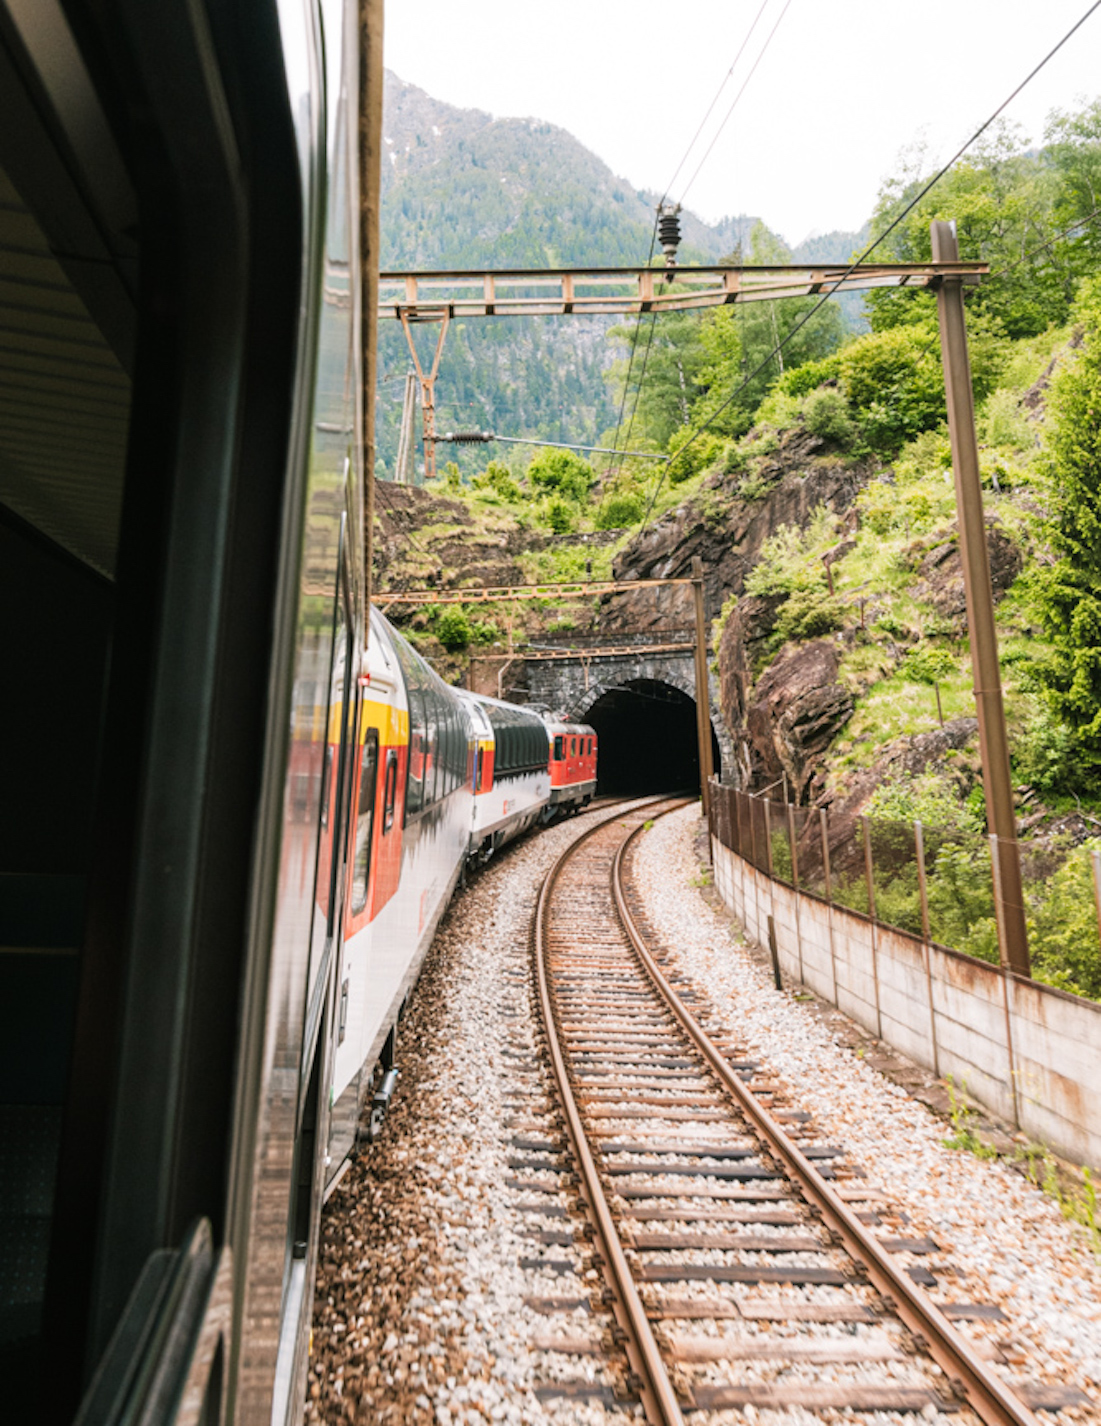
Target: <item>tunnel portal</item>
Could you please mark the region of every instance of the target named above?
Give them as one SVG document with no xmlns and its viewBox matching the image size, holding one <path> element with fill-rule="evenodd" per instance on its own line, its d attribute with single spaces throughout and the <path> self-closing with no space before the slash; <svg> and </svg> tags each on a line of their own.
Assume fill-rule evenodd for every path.
<svg viewBox="0 0 1101 1426">
<path fill-rule="evenodd" d="M 604 691 L 581 718 L 595 729 L 599 739 L 597 792 L 601 794 L 636 795 L 651 793 L 699 790 L 699 769 L 695 700 L 668 683 L 650 679 L 637 679 Z M 713 764 L 717 773 L 720 767 L 720 749 L 712 728 Z"/>
</svg>

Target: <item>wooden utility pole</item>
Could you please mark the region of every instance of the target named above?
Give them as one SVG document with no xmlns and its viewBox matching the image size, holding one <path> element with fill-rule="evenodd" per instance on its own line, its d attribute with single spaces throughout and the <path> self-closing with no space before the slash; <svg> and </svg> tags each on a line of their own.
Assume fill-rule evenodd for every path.
<svg viewBox="0 0 1101 1426">
<path fill-rule="evenodd" d="M 936 291 L 959 529 L 959 542 L 964 582 L 988 828 L 996 861 L 994 881 L 1002 964 L 1021 976 L 1031 975 L 1008 747 L 984 517 L 973 397 L 965 321 L 962 277 L 944 275 Z M 931 224 L 933 263 L 958 262 L 958 244 L 953 223 L 939 221 Z"/>
<path fill-rule="evenodd" d="M 709 781 L 713 773 L 709 691 L 707 656 L 708 649 L 704 601 L 703 567 L 700 557 L 694 556 L 692 562 L 692 578 L 695 612 L 695 672 L 698 749 L 702 811 L 705 818 L 709 817 L 710 803 Z"/>
</svg>

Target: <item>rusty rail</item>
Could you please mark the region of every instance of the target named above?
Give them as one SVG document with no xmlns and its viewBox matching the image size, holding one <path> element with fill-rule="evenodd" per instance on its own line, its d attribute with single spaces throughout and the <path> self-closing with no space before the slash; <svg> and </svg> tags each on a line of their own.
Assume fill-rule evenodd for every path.
<svg viewBox="0 0 1101 1426">
<path fill-rule="evenodd" d="M 726 1059 L 670 985 L 644 941 L 628 907 L 622 881 L 624 855 L 642 828 L 637 829 L 619 846 L 613 867 L 613 892 L 622 924 L 641 966 L 656 991 L 732 1097 L 806 1195 L 821 1210 L 825 1223 L 839 1235 L 847 1250 L 866 1267 L 870 1281 L 911 1331 L 927 1344 L 928 1351 L 952 1382 L 960 1385 L 969 1405 L 988 1426 L 1040 1426 L 1035 1415 L 987 1366 L 934 1303 L 898 1268 L 767 1110 L 728 1065 Z"/>
</svg>

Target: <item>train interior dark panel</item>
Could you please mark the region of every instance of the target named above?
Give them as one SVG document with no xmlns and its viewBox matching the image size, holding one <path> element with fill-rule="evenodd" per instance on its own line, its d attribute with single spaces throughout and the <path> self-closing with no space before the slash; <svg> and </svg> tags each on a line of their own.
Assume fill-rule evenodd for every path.
<svg viewBox="0 0 1101 1426">
<path fill-rule="evenodd" d="M 599 734 L 597 794 L 639 795 L 652 793 L 699 790 L 699 764 L 695 701 L 679 689 L 657 680 L 634 680 L 603 693 L 582 718 Z M 719 748 L 712 730 L 713 765 L 717 771 L 720 766 Z"/>
<path fill-rule="evenodd" d="M 73 177 L 72 152 L 34 77 L 26 48 L 6 17 L 0 36 L 0 645 L 6 677 L 0 724 L 4 761 L 0 856 L 0 1367 L 8 1409 L 26 1408 L 40 1367 L 40 1345 L 58 1161 L 81 975 L 91 824 L 114 610 L 113 574 L 126 453 L 134 313 L 127 277 L 105 245 L 104 230 Z M 100 117 L 90 111 L 85 141 L 96 142 Z M 115 199 L 126 209 L 125 186 L 111 170 Z M 124 238 L 128 261 L 137 256 L 134 242 Z"/>
</svg>

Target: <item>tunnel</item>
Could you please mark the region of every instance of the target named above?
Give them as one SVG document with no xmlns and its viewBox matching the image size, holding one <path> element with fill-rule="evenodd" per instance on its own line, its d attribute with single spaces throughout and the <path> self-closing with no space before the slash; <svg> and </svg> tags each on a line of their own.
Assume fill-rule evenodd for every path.
<svg viewBox="0 0 1101 1426">
<path fill-rule="evenodd" d="M 598 735 L 598 794 L 634 795 L 672 791 L 696 791 L 700 787 L 695 700 L 666 682 L 639 678 L 601 694 L 581 719 L 592 726 Z M 717 774 L 720 768 L 719 745 L 711 729 L 713 766 Z"/>
</svg>

